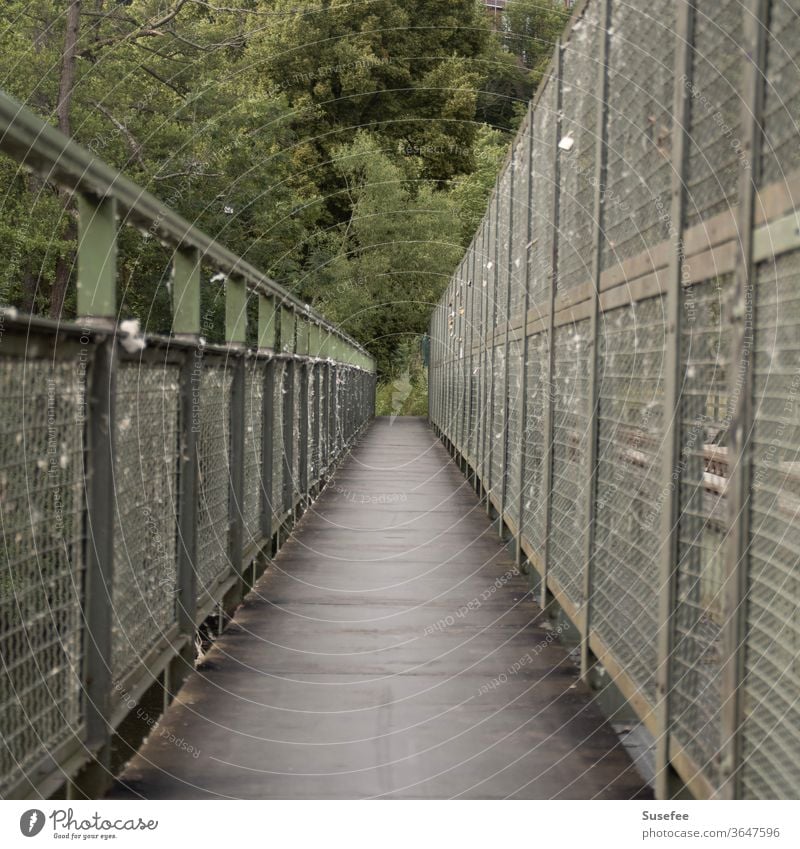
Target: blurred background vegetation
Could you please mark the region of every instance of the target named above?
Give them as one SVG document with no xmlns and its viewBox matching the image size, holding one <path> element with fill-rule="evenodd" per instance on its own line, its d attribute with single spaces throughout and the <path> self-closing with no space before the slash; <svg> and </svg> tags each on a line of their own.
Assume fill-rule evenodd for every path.
<svg viewBox="0 0 800 849">
<path fill-rule="evenodd" d="M 482 215 L 509 141 L 542 74 L 568 13 L 562 0 L 510 0 L 504 12 L 490 15 L 482 0 L 318 0 L 303 6 L 292 0 L 4 0 L 0 8 L 0 86 L 308 302 L 340 324 L 377 356 L 381 378 L 380 409 L 388 414 L 425 413 L 425 378 L 418 337 Z M 71 196 L 0 157 L 0 302 L 31 312 L 66 318 L 74 316 L 75 209 Z M 147 332 L 167 332 L 170 325 L 169 258 L 156 240 L 133 228 L 123 228 L 119 256 L 121 317 L 138 317 Z M 223 300 L 208 279 L 204 280 L 204 332 L 213 339 L 221 333 Z"/>
</svg>

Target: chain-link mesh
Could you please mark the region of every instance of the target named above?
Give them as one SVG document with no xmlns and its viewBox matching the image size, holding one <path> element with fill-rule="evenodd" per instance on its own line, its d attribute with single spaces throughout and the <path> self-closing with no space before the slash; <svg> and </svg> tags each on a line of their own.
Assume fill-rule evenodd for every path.
<svg viewBox="0 0 800 849">
<path fill-rule="evenodd" d="M 588 279 L 591 260 L 597 116 L 602 3 L 590 1 L 576 20 L 530 117 L 533 136 L 530 236 L 523 227 L 528 191 L 524 133 L 514 142 L 513 169 L 505 168 L 476 237 L 481 297 L 471 315 L 482 352 L 472 363 L 469 385 L 451 363 L 435 374 L 434 392 L 473 396 L 477 425 L 474 467 L 481 486 L 496 495 L 505 481 L 505 510 L 537 553 L 547 556 L 548 581 L 575 605 L 583 604 L 584 578 L 592 593 L 588 620 L 592 635 L 639 691 L 636 710 L 655 709 L 658 626 L 671 628 L 669 729 L 688 761 L 672 763 L 683 775 L 693 763 L 711 787 L 721 784 L 722 751 L 730 745 L 729 682 L 721 677 L 733 629 L 729 580 L 732 531 L 728 459 L 729 416 L 740 409 L 730 387 L 739 374 L 746 379 L 748 362 L 729 363 L 735 325 L 724 312 L 733 274 L 687 285 L 700 259 L 680 257 L 681 335 L 667 333 L 662 295 L 642 297 L 650 275 L 602 295 L 597 343 L 589 339 L 589 319 L 555 329 L 552 375 L 545 324 L 550 310 L 554 233 L 558 224 L 557 288 L 563 292 Z M 682 243 L 672 238 L 673 104 L 681 93 L 688 99 L 689 121 L 685 166 L 687 227 L 697 227 L 735 204 L 744 162 L 741 105 L 746 74 L 746 9 L 737 0 L 708 4 L 612 3 L 608 47 L 607 159 L 601 200 L 604 212 L 601 269 L 644 272 L 621 262 L 658 247 L 657 263 Z M 791 228 L 773 228 L 778 258 L 758 267 L 754 347 L 745 335 L 744 356 L 754 362 L 754 439 L 744 443 L 746 498 L 746 634 L 741 763 L 734 764 L 746 798 L 790 798 L 800 792 L 800 520 L 800 294 L 800 252 L 790 253 Z M 800 167 L 798 148 L 800 8 L 795 0 L 769 0 L 761 184 L 782 180 Z M 511 259 L 511 313 L 520 313 L 525 293 L 514 279 L 517 259 L 528 262 L 529 303 L 540 322 L 528 346 L 524 408 L 517 397 L 522 367 L 512 350 L 506 359 L 496 327 L 505 323 L 505 279 Z M 664 445 L 665 349 L 679 344 L 678 453 L 671 476 L 664 466 Z M 674 606 L 666 622 L 659 622 L 658 602 L 674 585 L 662 584 L 662 507 L 673 508 L 678 503 Z M 596 492 L 590 492 L 588 394 L 593 352 L 598 358 Z M 691 69 L 685 78 L 675 79 L 676 14 L 687 15 Z M 546 421 L 552 421 L 552 467 L 544 469 Z M 770 193 L 758 207 L 771 220 L 782 213 Z M 518 439 L 524 440 L 523 490 L 519 493 Z M 508 194 L 512 192 L 509 257 L 506 243 Z M 448 430 L 461 451 L 463 430 Z"/>
<path fill-rule="evenodd" d="M 686 290 L 681 345 L 683 383 L 681 387 L 680 414 L 681 435 L 678 564 L 671 698 L 671 712 L 674 736 L 711 781 L 716 782 L 721 720 L 720 711 L 721 631 L 723 623 L 723 586 L 725 545 L 728 532 L 728 514 L 725 496 L 728 475 L 727 434 L 724 419 L 727 411 L 729 326 L 722 316 L 732 281 L 731 276 L 710 280 Z"/>
<path fill-rule="evenodd" d="M 570 600 L 577 604 L 582 602 L 585 559 L 587 460 L 589 424 L 589 360 L 590 324 L 587 319 L 571 325 L 564 325 L 555 329 L 553 405 L 553 460 L 552 471 L 549 569 Z"/>
<path fill-rule="evenodd" d="M 116 438 L 114 462 L 115 509 L 112 638 L 112 670 L 118 678 L 142 661 L 150 647 L 176 622 L 178 473 L 179 453 L 179 366 L 160 363 L 122 362 L 118 366 L 116 380 Z"/>
<path fill-rule="evenodd" d="M 242 514 L 243 522 L 243 538 L 245 547 L 261 540 L 262 468 L 262 431 L 264 384 L 264 363 L 258 359 L 248 363 L 245 378 L 244 411 L 245 416 L 243 460 L 244 466 L 244 493 Z"/>
<path fill-rule="evenodd" d="M 563 53 L 563 76 L 566 81 L 562 87 L 562 109 L 561 138 L 559 142 L 559 225 L 558 290 L 562 291 L 591 280 L 591 246 L 594 227 L 595 172 L 598 109 L 597 82 L 600 73 L 601 41 L 603 34 L 600 24 L 601 3 L 588 4 L 584 13 L 573 29 Z"/>
<path fill-rule="evenodd" d="M 553 244 L 554 225 L 553 214 L 555 187 L 555 164 L 556 152 L 555 137 L 557 85 L 551 78 L 540 98 L 533 116 L 533 132 L 532 219 L 531 244 L 529 254 L 529 298 L 531 305 L 541 306 L 547 301 L 552 278 Z"/>
<path fill-rule="evenodd" d="M 755 350 L 754 354 L 755 408 L 752 448 L 752 473 L 745 660 L 746 664 L 742 779 L 744 795 L 749 798 L 795 798 L 800 790 L 800 568 L 800 337 L 800 253 L 795 252 L 758 266 L 755 299 Z"/>
<path fill-rule="evenodd" d="M 197 548 L 197 576 L 199 593 L 212 589 L 214 585 L 229 569 L 228 540 L 230 478 L 230 403 L 232 374 L 224 365 L 206 361 L 202 371 L 200 401 L 200 429 L 198 441 L 199 469 L 198 479 L 199 493 Z"/>
<path fill-rule="evenodd" d="M 523 534 L 538 554 L 543 555 L 545 540 L 545 510 L 546 494 L 544 490 L 545 466 L 545 421 L 548 399 L 548 377 L 549 350 L 547 342 L 547 334 L 543 332 L 531 337 L 528 341 L 526 414 L 524 432 L 525 448 L 524 483 L 522 503 L 523 517 Z"/>
<path fill-rule="evenodd" d="M 3 731 L 0 747 L 0 795 L 4 796 L 18 776 L 33 766 L 36 760 L 79 731 L 82 720 L 81 689 L 82 639 L 81 590 L 83 570 L 83 449 L 85 386 L 78 362 L 72 359 L 52 363 L 30 358 L 0 357 L 0 379 L 5 394 L 0 409 L 0 492 L 3 553 L 0 571 L 0 725 Z"/>
<path fill-rule="evenodd" d="M 673 3 L 654 3 L 649 0 L 631 0 L 625 3 L 613 3 L 609 63 L 608 150 L 604 218 L 603 269 L 656 245 L 668 238 L 671 179 L 673 74 L 675 34 L 674 18 L 675 8 Z"/>
<path fill-rule="evenodd" d="M 770 33 L 767 41 L 766 62 L 767 80 L 763 116 L 764 140 L 761 177 L 763 183 L 785 180 L 788 175 L 800 168 L 800 147 L 797 142 L 800 131 L 800 12 L 796 0 L 773 0 L 770 4 Z"/>
<path fill-rule="evenodd" d="M 595 548 L 593 554 L 593 625 L 609 650 L 648 697 L 653 701 L 656 660 L 658 578 L 659 570 L 660 508 L 666 495 L 661 490 L 661 470 L 663 403 L 663 361 L 665 345 L 664 298 L 657 297 L 603 314 L 598 349 L 601 360 L 599 379 L 597 492 L 595 511 Z"/>
<path fill-rule="evenodd" d="M 696 12 L 692 75 L 688 143 L 686 224 L 690 227 L 736 204 L 737 185 L 740 169 L 740 148 L 739 117 L 741 109 L 741 80 L 743 66 L 739 45 L 742 37 L 742 0 L 717 0 L 713 8 L 701 6 Z"/>
</svg>

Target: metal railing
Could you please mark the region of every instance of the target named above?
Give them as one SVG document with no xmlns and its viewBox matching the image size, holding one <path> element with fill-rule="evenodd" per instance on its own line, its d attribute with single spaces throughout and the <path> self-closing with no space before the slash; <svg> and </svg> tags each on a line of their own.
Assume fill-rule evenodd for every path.
<svg viewBox="0 0 800 849">
<path fill-rule="evenodd" d="M 5 398 L 0 408 L 0 499 L 3 549 L 0 569 L 0 796 L 10 798 L 52 794 L 97 795 L 111 778 L 113 736 L 154 681 L 171 697 L 194 663 L 196 628 L 212 613 L 233 608 L 374 413 L 374 360 L 355 342 L 286 291 L 60 133 L 0 93 L 0 150 L 77 194 L 79 213 L 77 322 L 57 323 L 0 309 L 0 365 Z M 120 222 L 145 229 L 172 249 L 173 336 L 140 338 L 117 327 L 115 252 Z M 226 345 L 210 345 L 201 338 L 200 289 L 202 269 L 211 268 L 215 283 L 225 277 Z M 258 347 L 246 347 L 248 289 L 258 301 Z"/>
<path fill-rule="evenodd" d="M 578 4 L 511 151 L 482 224 L 431 320 L 430 419 L 505 530 L 512 534 L 545 606 L 561 609 L 578 628 L 584 677 L 603 667 L 657 741 L 656 789 L 662 799 L 687 787 L 696 797 L 795 798 L 800 794 L 800 406 L 800 233 L 794 202 L 800 195 L 797 116 L 800 112 L 800 7 L 797 2 L 753 0 L 714 3 L 592 0 Z"/>
</svg>

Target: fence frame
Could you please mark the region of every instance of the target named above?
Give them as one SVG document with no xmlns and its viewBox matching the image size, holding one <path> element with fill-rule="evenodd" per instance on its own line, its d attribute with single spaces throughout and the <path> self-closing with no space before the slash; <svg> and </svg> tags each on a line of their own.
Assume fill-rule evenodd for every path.
<svg viewBox="0 0 800 849">
<path fill-rule="evenodd" d="M 9 798 L 40 798 L 63 792 L 68 798 L 101 797 L 112 779 L 112 743 L 144 694 L 158 687 L 165 707 L 193 667 L 196 629 L 209 614 L 230 613 L 268 563 L 307 503 L 316 496 L 370 421 L 374 410 L 375 361 L 361 346 L 290 293 L 70 139 L 0 92 L 0 151 L 75 194 L 78 208 L 78 318 L 75 322 L 47 320 L 0 308 L 4 358 L 16 362 L 34 355 L 30 339 L 40 339 L 49 361 L 72 357 L 87 347 L 86 414 L 82 427 L 85 450 L 81 520 L 87 526 L 83 536 L 84 586 L 70 603 L 81 617 L 82 664 L 79 673 L 83 696 L 81 725 L 53 750 L 25 751 L 23 763 L 0 775 L 3 795 Z M 115 569 L 126 567 L 115 558 L 115 377 L 121 361 L 148 369 L 167 362 L 178 368 L 176 504 L 169 506 L 175 526 L 175 600 L 170 627 L 152 636 L 141 656 L 114 681 L 112 628 Z M 344 413 L 339 405 L 349 402 L 344 429 L 328 429 L 323 463 L 311 475 L 301 466 L 301 482 L 292 482 L 288 510 L 275 516 L 272 501 L 273 442 L 272 423 L 275 364 L 281 358 L 308 375 L 336 382 L 337 370 L 342 382 L 336 401 L 326 392 L 326 413 L 335 419 Z M 232 374 L 229 415 L 231 426 L 226 454 L 230 474 L 227 485 L 226 569 L 200 599 L 197 576 L 200 439 L 195 418 L 206 358 L 213 358 Z M 170 247 L 173 278 L 172 337 L 145 334 L 139 353 L 122 350 L 130 335 L 118 329 L 116 251 L 119 226 L 138 225 Z M 258 540 L 244 545 L 246 369 L 249 362 L 263 378 L 260 433 L 255 439 L 261 450 L 259 476 L 263 489 L 258 501 Z M 212 284 L 223 278 L 225 298 L 225 344 L 207 345 L 201 338 L 200 293 L 203 263 L 216 270 Z M 246 345 L 248 291 L 259 301 L 258 348 L 250 352 Z M 288 455 L 292 450 L 291 428 L 296 416 L 308 426 L 308 408 L 301 411 L 290 393 Z M 278 315 L 287 319 L 286 351 L 278 351 Z M 301 327 L 306 346 L 298 354 L 295 328 Z M 308 456 L 308 427 L 299 442 Z M 321 409 L 313 416 L 316 435 Z M 319 392 L 313 401 L 321 408 Z"/>
<path fill-rule="evenodd" d="M 784 181 L 762 185 L 760 170 L 764 144 L 762 126 L 770 0 L 748 0 L 743 9 L 745 51 L 751 59 L 746 65 L 741 110 L 742 149 L 747 161 L 740 173 L 738 203 L 689 226 L 686 207 L 695 20 L 699 7 L 695 0 L 675 0 L 675 47 L 673 56 L 671 182 L 668 206 L 671 228 L 669 237 L 603 269 L 601 253 L 606 177 L 609 23 L 615 0 L 582 0 L 576 7 L 519 133 L 529 132 L 528 154 L 533 163 L 537 158 L 532 119 L 547 86 L 555 86 L 556 118 L 553 122 L 555 183 L 550 220 L 552 260 L 548 292 L 532 301 L 530 268 L 526 272 L 523 313 L 495 323 L 497 292 L 489 287 L 467 343 L 482 365 L 475 403 L 481 411 L 476 452 L 465 449 L 445 418 L 433 418 L 433 426 L 455 453 L 467 457 L 467 474 L 477 492 L 487 498 L 486 510 L 515 538 L 518 563 L 526 558 L 540 576 L 541 605 L 547 612 L 559 607 L 578 631 L 584 678 L 594 666 L 602 667 L 657 743 L 656 792 L 660 799 L 687 792 L 697 797 L 738 798 L 743 794 L 740 771 L 745 710 L 743 692 L 749 557 L 753 407 L 754 271 L 756 263 L 800 249 L 794 199 L 800 196 L 800 170 L 789 173 Z M 658 481 L 665 495 L 657 525 L 659 548 L 655 556 L 658 583 L 655 692 L 653 699 L 641 691 L 614 651 L 599 638 L 592 624 L 591 606 L 595 601 L 591 568 L 595 549 L 598 443 L 598 326 L 607 312 L 665 294 L 662 413 L 664 449 L 657 467 Z M 735 402 L 729 413 L 730 432 L 728 502 L 730 529 L 726 557 L 723 641 L 720 665 L 721 696 L 719 776 L 710 775 L 676 739 L 670 695 L 673 683 L 678 592 L 678 523 L 683 507 L 680 491 L 681 436 L 682 314 L 688 287 L 734 273 L 734 288 L 721 320 L 731 323 L 729 399 Z M 590 428 L 587 497 L 588 521 L 583 551 L 584 607 L 578 610 L 564 595 L 551 573 L 554 411 L 552 394 L 556 329 L 587 318 L 591 324 Z M 606 31 L 601 61 L 606 70 L 599 77 L 591 276 L 565 293 L 559 290 L 561 152 L 564 58 L 572 33 L 591 2 L 599 6 Z M 494 425 L 492 375 L 496 348 L 521 329 L 523 387 L 526 394 L 531 340 L 542 333 L 547 341 L 542 490 L 545 533 L 541 552 L 524 535 L 524 492 L 527 446 L 522 445 L 520 461 L 520 489 L 516 520 L 507 509 L 505 491 L 498 491 L 491 466 L 493 442 L 486 429 Z M 481 264 L 497 260 L 498 240 L 490 258 L 487 234 L 498 225 L 499 177 L 473 244 L 480 245 Z M 438 370 L 438 358 L 446 359 L 446 350 L 435 341 L 431 409 L 436 417 L 438 393 L 447 391 L 447 370 Z M 522 434 L 530 411 L 527 398 L 521 399 Z M 503 167 L 513 169 L 519 134 Z M 507 373 L 496 378 L 505 382 L 505 429 L 508 425 Z M 530 172 L 527 198 L 530 207 L 534 172 Z M 529 208 L 528 241 L 532 239 Z M 747 364 L 740 374 L 736 364 Z"/>
</svg>

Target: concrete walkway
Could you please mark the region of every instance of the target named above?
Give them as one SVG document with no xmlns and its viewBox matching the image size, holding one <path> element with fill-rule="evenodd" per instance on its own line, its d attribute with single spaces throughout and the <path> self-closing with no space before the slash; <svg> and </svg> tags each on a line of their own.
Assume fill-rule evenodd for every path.
<svg viewBox="0 0 800 849">
<path fill-rule="evenodd" d="M 591 700 L 564 648 L 555 640 L 469 486 L 422 419 L 378 419 L 299 526 L 128 768 L 112 794 L 116 798 L 452 798 L 625 798 L 650 796 L 620 743 Z"/>
</svg>

